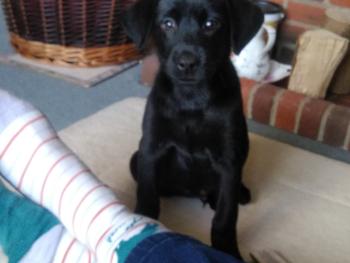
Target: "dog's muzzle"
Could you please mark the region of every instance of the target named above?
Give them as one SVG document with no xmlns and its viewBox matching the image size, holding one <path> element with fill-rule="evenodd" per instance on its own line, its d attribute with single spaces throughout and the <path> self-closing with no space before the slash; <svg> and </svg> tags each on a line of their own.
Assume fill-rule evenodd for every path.
<svg viewBox="0 0 350 263">
<path fill-rule="evenodd" d="M 201 60 L 201 56 L 190 46 L 186 46 L 184 47 L 180 47 L 175 49 L 172 55 L 171 62 L 172 60 L 172 69 L 173 73 L 172 75 L 180 81 L 197 81 L 201 78 L 200 69 L 202 64 Z"/>
<path fill-rule="evenodd" d="M 185 50 L 180 53 L 176 59 L 176 66 L 179 71 L 185 73 L 187 76 L 196 72 L 200 63 L 199 62 L 199 58 L 193 53 L 189 51 Z"/>
</svg>

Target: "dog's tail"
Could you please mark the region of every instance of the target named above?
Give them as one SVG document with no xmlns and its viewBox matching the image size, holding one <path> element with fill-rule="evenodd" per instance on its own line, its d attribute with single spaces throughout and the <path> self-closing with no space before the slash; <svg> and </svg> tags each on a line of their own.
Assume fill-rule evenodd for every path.
<svg viewBox="0 0 350 263">
<path fill-rule="evenodd" d="M 137 181 L 137 165 L 138 151 L 137 151 L 132 155 L 129 166 L 132 176 L 135 181 Z"/>
</svg>

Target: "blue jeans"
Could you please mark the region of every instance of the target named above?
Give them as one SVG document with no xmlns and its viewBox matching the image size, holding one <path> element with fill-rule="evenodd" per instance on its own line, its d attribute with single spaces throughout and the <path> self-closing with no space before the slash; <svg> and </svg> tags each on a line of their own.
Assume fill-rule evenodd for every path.
<svg viewBox="0 0 350 263">
<path fill-rule="evenodd" d="M 216 250 L 193 239 L 179 234 L 171 233 L 161 233 L 149 237 L 139 243 L 131 252 L 124 263 L 243 263 L 242 261 L 238 260 L 227 254 Z"/>
</svg>

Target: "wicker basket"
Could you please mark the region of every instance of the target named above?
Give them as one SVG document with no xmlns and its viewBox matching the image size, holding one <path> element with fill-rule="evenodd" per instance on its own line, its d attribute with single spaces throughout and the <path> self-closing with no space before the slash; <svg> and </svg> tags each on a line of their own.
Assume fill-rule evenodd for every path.
<svg viewBox="0 0 350 263">
<path fill-rule="evenodd" d="M 135 0 L 2 0 L 4 9 L 10 34 L 10 41 L 14 48 L 21 54 L 26 57 L 36 59 L 44 62 L 65 65 L 84 67 L 88 67 L 125 62 L 140 57 L 135 47 L 128 38 L 121 25 L 120 17 L 123 10 Z"/>
</svg>

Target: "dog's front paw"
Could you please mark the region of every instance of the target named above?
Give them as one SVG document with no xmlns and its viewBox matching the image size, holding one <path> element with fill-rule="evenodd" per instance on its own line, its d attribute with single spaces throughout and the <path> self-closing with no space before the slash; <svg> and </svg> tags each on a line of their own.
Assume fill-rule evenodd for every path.
<svg viewBox="0 0 350 263">
<path fill-rule="evenodd" d="M 249 189 L 243 184 L 241 184 L 239 199 L 239 203 L 242 205 L 244 205 L 248 204 L 251 200 L 251 194 Z"/>
<path fill-rule="evenodd" d="M 237 244 L 234 240 L 234 238 L 225 236 L 226 235 L 213 235 L 212 238 L 212 247 L 216 249 L 231 255 L 237 259 L 242 260 L 241 253 L 240 255 L 239 249 Z"/>
<path fill-rule="evenodd" d="M 240 253 L 238 248 L 233 244 L 217 245 L 217 246 L 213 244 L 213 248 L 214 248 L 221 251 L 231 255 L 235 258 L 239 260 L 241 260 L 243 259 Z"/>
<path fill-rule="evenodd" d="M 134 212 L 138 214 L 140 214 L 157 220 L 159 216 L 160 210 L 159 212 L 159 208 L 153 208 L 137 205 Z"/>
</svg>

